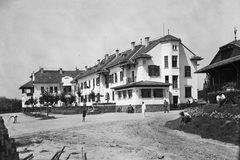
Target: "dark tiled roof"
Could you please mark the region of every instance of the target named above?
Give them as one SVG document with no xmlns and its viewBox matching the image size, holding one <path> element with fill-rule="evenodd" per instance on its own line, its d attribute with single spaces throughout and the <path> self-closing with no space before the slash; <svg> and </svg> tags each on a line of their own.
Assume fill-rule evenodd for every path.
<svg viewBox="0 0 240 160">
<path fill-rule="evenodd" d="M 98 73 L 96 72 L 102 71 L 100 70 L 104 67 L 115 58 L 115 54 L 113 54 L 109 56 L 107 60 L 103 59 L 100 63 L 88 69 L 86 69 L 88 70 L 82 73 L 83 74 L 76 76 L 78 77 L 75 77 L 73 81 L 74 81 L 78 79 L 82 78 L 91 74 Z"/>
<path fill-rule="evenodd" d="M 119 86 L 113 87 L 110 89 L 114 89 L 116 90 L 129 88 L 136 87 L 168 87 L 172 84 L 160 82 L 150 81 L 140 81 L 138 82 L 134 82 Z"/>
<path fill-rule="evenodd" d="M 63 70 L 61 75 L 59 70 L 44 70 L 42 74 L 41 71 L 39 71 L 34 74 L 35 76 L 34 84 L 35 83 L 60 83 L 62 79 L 62 77 L 68 76 L 74 78 L 84 72 L 81 70 L 69 71 L 65 71 Z"/>
<path fill-rule="evenodd" d="M 27 89 L 35 87 L 33 85 L 33 83 L 34 82 L 30 81 L 20 87 L 19 89 Z"/>
<path fill-rule="evenodd" d="M 232 57 L 218 62 L 211 64 L 195 72 L 196 73 L 206 73 L 208 70 L 221 66 L 231 63 L 235 62 L 236 61 L 240 61 L 240 55 L 238 56 Z"/>
<path fill-rule="evenodd" d="M 167 35 L 159 39 L 161 42 L 168 41 L 180 41 L 182 40 L 178 38 L 171 35 Z"/>
</svg>

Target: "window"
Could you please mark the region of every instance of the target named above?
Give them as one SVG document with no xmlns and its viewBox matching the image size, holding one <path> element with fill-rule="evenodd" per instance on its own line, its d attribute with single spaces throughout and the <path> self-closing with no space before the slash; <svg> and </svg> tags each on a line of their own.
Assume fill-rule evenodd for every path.
<svg viewBox="0 0 240 160">
<path fill-rule="evenodd" d="M 114 102 L 114 91 L 112 91 L 112 99 Z"/>
<path fill-rule="evenodd" d="M 109 83 L 113 83 L 113 74 L 111 75 L 109 75 Z"/>
<path fill-rule="evenodd" d="M 57 93 L 58 89 L 57 87 L 54 87 L 54 92 Z"/>
<path fill-rule="evenodd" d="M 118 98 L 120 99 L 122 95 L 121 91 L 118 91 Z"/>
<path fill-rule="evenodd" d="M 116 84 L 118 80 L 117 73 L 115 73 L 115 82 Z"/>
<path fill-rule="evenodd" d="M 91 88 L 91 80 L 89 80 L 89 84 L 88 88 Z"/>
<path fill-rule="evenodd" d="M 83 89 L 83 81 L 81 84 L 81 89 Z"/>
<path fill-rule="evenodd" d="M 178 88 L 178 76 L 174 76 L 172 77 L 173 83 L 173 88 Z"/>
<path fill-rule="evenodd" d="M 41 87 L 41 94 L 45 93 L 44 92 L 44 87 Z"/>
<path fill-rule="evenodd" d="M 123 92 L 123 98 L 126 98 L 127 94 L 125 89 Z"/>
<path fill-rule="evenodd" d="M 95 86 L 95 79 L 93 79 L 93 89 Z"/>
<path fill-rule="evenodd" d="M 141 89 L 141 94 L 142 98 L 151 98 L 151 89 Z"/>
<path fill-rule="evenodd" d="M 177 51 L 177 45 L 172 45 L 172 49 L 173 51 Z"/>
<path fill-rule="evenodd" d="M 134 70 L 133 72 L 132 70 L 132 82 L 135 82 Z"/>
<path fill-rule="evenodd" d="M 169 83 L 169 76 L 165 76 L 165 83 Z"/>
<path fill-rule="evenodd" d="M 51 85 L 50 89 L 50 93 L 53 93 L 53 87 Z"/>
<path fill-rule="evenodd" d="M 98 86 L 100 83 L 100 78 L 98 76 L 96 79 L 96 85 Z"/>
<path fill-rule="evenodd" d="M 163 97 L 163 89 L 154 89 L 153 92 L 153 97 Z"/>
<path fill-rule="evenodd" d="M 168 56 L 164 56 L 165 68 L 168 68 Z"/>
<path fill-rule="evenodd" d="M 87 87 L 87 82 L 85 80 L 84 85 L 85 90 Z"/>
<path fill-rule="evenodd" d="M 149 64 L 148 69 L 149 76 L 160 76 L 160 67 L 155 65 L 150 65 Z"/>
<path fill-rule="evenodd" d="M 132 98 L 132 90 L 128 90 L 128 97 L 131 98 Z"/>
<path fill-rule="evenodd" d="M 123 71 L 120 71 L 120 81 L 123 81 Z"/>
<path fill-rule="evenodd" d="M 185 77 L 191 77 L 191 67 L 189 66 L 185 66 Z"/>
<path fill-rule="evenodd" d="M 172 56 L 172 67 L 177 67 L 177 56 Z"/>
<path fill-rule="evenodd" d="M 191 87 L 185 87 L 185 98 L 191 98 L 192 97 L 191 92 Z"/>
</svg>

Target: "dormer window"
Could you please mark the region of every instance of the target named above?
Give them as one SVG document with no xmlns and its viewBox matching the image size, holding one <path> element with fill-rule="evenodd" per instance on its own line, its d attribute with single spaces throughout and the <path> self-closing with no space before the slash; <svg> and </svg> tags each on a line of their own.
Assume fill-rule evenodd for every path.
<svg viewBox="0 0 240 160">
<path fill-rule="evenodd" d="M 177 45 L 172 45 L 172 49 L 173 51 L 177 51 L 178 49 Z"/>
</svg>

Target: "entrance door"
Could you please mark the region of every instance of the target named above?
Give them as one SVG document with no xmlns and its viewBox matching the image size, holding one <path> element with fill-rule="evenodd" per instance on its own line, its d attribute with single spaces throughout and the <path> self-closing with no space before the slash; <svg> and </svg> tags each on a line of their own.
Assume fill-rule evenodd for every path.
<svg viewBox="0 0 240 160">
<path fill-rule="evenodd" d="M 173 96 L 173 107 L 174 109 L 178 108 L 178 96 Z"/>
</svg>

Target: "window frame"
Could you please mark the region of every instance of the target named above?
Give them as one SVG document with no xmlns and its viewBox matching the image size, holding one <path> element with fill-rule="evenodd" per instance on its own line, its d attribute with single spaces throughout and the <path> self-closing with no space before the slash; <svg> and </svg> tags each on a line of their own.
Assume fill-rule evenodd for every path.
<svg viewBox="0 0 240 160">
<path fill-rule="evenodd" d="M 168 60 L 168 56 L 164 56 L 164 67 L 167 68 L 169 67 Z"/>
<path fill-rule="evenodd" d="M 152 97 L 151 94 L 151 89 L 141 89 L 141 97 L 144 98 L 151 98 Z"/>
<path fill-rule="evenodd" d="M 191 66 L 185 66 L 185 77 L 191 77 Z"/>
<path fill-rule="evenodd" d="M 148 65 L 148 75 L 151 77 L 155 77 L 153 76 L 157 77 L 160 76 L 160 66 L 154 65 Z"/>
<path fill-rule="evenodd" d="M 174 55 L 172 57 L 172 68 L 177 68 L 178 66 L 178 61 L 177 63 L 178 59 L 178 56 Z"/>
<path fill-rule="evenodd" d="M 177 89 L 178 87 L 178 76 L 174 75 L 172 77 L 172 83 L 173 89 Z M 176 81 L 175 79 L 176 77 Z"/>
<path fill-rule="evenodd" d="M 164 94 L 163 89 L 157 88 L 159 89 L 153 89 L 153 97 L 156 98 L 163 98 L 164 96 L 163 92 Z"/>
<path fill-rule="evenodd" d="M 185 98 L 192 98 L 192 86 L 185 86 Z M 188 89 L 189 89 L 189 90 L 188 91 Z"/>
</svg>

